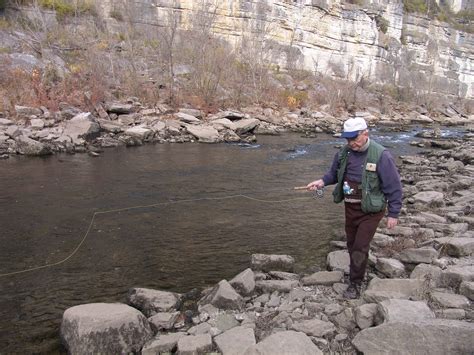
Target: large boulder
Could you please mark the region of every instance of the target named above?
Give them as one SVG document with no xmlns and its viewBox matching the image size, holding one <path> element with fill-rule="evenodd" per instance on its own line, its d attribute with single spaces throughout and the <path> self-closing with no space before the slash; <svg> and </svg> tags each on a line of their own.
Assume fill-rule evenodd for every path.
<svg viewBox="0 0 474 355">
<path fill-rule="evenodd" d="M 152 338 L 152 331 L 148 322 L 144 315 L 134 308 L 124 304 L 92 303 L 71 307 L 64 312 L 60 330 L 62 340 L 69 353 L 74 354 L 91 354 L 95 353 L 112 354 L 138 353 L 146 342 Z"/>
<path fill-rule="evenodd" d="M 277 354 L 286 355 L 294 354 L 303 355 L 323 355 L 322 351 L 314 344 L 308 336 L 301 332 L 289 331 L 282 331 L 271 335 L 252 347 L 248 348 L 244 355 L 273 355 Z"/>
<path fill-rule="evenodd" d="M 172 292 L 156 290 L 144 288 L 133 288 L 129 290 L 127 297 L 127 303 L 143 312 L 148 318 L 160 312 L 168 312 L 176 310 L 180 304 L 181 295 Z"/>
<path fill-rule="evenodd" d="M 84 142 L 81 140 L 90 140 L 94 139 L 98 137 L 100 132 L 100 128 L 99 124 L 95 122 L 91 114 L 89 113 L 80 113 L 67 122 L 64 131 L 62 135 L 69 136 L 74 144 L 81 144 Z"/>
<path fill-rule="evenodd" d="M 19 154 L 31 156 L 41 156 L 48 155 L 52 153 L 50 147 L 42 143 L 32 139 L 24 135 L 20 135 L 16 138 L 17 150 Z"/>
<path fill-rule="evenodd" d="M 365 329 L 358 333 L 355 337 L 352 342 L 356 349 L 366 355 L 391 354 L 472 354 L 474 350 L 474 323 L 451 320 L 437 319 L 425 319 L 414 322 L 393 322 L 385 323 L 379 326 Z"/>
</svg>

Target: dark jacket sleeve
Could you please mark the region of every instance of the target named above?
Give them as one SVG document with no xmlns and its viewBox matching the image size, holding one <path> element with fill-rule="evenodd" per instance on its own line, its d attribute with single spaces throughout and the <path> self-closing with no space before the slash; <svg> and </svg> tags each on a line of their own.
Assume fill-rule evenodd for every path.
<svg viewBox="0 0 474 355">
<path fill-rule="evenodd" d="M 385 150 L 382 155 L 377 165 L 377 171 L 381 184 L 381 188 L 388 202 L 388 217 L 398 218 L 402 204 L 402 186 L 400 176 L 394 160 L 392 156 L 388 150 Z"/>
<path fill-rule="evenodd" d="M 325 186 L 331 185 L 337 183 L 337 172 L 339 165 L 339 152 L 335 154 L 333 161 L 330 168 L 323 177 L 322 179 L 324 182 Z"/>
</svg>

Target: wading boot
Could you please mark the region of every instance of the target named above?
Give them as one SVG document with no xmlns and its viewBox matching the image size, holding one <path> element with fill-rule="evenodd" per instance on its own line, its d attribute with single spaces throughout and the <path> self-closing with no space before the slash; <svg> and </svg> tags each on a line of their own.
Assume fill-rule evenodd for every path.
<svg viewBox="0 0 474 355">
<path fill-rule="evenodd" d="M 343 294 L 343 297 L 347 299 L 356 299 L 360 297 L 360 294 L 361 284 L 359 283 L 350 282 L 349 286 Z"/>
</svg>

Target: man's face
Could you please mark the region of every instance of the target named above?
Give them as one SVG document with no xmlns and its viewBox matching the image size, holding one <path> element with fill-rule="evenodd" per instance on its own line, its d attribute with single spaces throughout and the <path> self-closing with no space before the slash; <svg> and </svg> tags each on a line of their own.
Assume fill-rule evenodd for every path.
<svg viewBox="0 0 474 355">
<path fill-rule="evenodd" d="M 356 151 L 360 151 L 361 148 L 367 143 L 368 137 L 368 132 L 369 131 L 365 130 L 358 134 L 358 136 L 352 139 L 347 139 L 347 142 L 351 150 Z"/>
</svg>

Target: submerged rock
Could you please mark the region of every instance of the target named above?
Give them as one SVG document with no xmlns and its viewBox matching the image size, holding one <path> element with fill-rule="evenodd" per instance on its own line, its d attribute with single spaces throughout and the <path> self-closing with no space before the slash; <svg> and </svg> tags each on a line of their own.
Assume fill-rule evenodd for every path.
<svg viewBox="0 0 474 355">
<path fill-rule="evenodd" d="M 133 288 L 128 291 L 127 300 L 130 305 L 140 310 L 148 317 L 150 317 L 160 312 L 167 312 L 175 310 L 179 307 L 181 295 L 172 292 L 156 290 L 144 288 Z"/>
<path fill-rule="evenodd" d="M 251 255 L 251 265 L 254 270 L 267 272 L 270 271 L 279 271 L 292 272 L 294 268 L 294 264 L 295 262 L 294 258 L 288 255 L 278 255 L 256 254 Z"/>
</svg>

